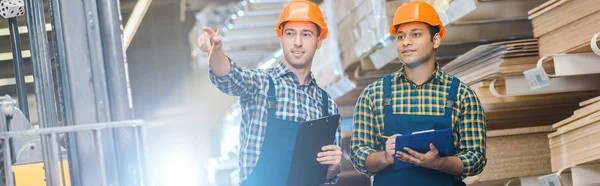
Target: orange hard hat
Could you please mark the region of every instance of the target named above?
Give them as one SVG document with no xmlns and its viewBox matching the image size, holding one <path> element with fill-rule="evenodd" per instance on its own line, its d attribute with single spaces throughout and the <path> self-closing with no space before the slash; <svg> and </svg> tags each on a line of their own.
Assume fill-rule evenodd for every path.
<svg viewBox="0 0 600 186">
<path fill-rule="evenodd" d="M 389 28 L 390 35 L 396 35 L 397 31 L 396 29 L 398 25 L 411 22 L 423 22 L 428 24 L 432 26 L 439 26 L 440 30 L 439 31 L 440 37 L 443 39 L 445 35 L 445 30 L 443 25 L 434 7 L 425 2 L 419 1 L 413 1 L 402 4 L 395 12 L 392 25 Z"/>
<path fill-rule="evenodd" d="M 307 0 L 294 0 L 287 4 L 280 13 L 279 20 L 275 27 L 278 36 L 281 37 L 282 35 L 282 29 L 281 27 L 282 23 L 290 21 L 306 21 L 311 22 L 319 26 L 321 30 L 320 33 L 321 38 L 323 39 L 327 38 L 328 34 L 328 29 L 324 20 L 324 17 L 319 7 L 314 3 Z"/>
</svg>

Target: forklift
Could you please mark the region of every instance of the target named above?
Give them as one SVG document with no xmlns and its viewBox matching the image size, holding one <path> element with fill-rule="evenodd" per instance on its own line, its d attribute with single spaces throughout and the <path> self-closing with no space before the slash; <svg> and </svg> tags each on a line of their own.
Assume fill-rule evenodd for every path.
<svg viewBox="0 0 600 186">
<path fill-rule="evenodd" d="M 126 186 L 151 185 L 146 175 L 144 147 L 145 121 L 133 119 L 131 94 L 128 77 L 122 26 L 118 0 L 0 0 L 0 15 L 8 20 L 10 32 L 11 47 L 17 93 L 16 100 L 8 95 L 0 95 L 0 186 L 107 186 Z M 34 88 L 39 126 L 34 128 L 30 121 L 25 78 L 23 71 L 23 57 L 17 20 L 21 15 L 26 17 L 34 84 Z M 50 24 L 46 24 L 44 3 L 48 4 L 50 16 Z"/>
</svg>

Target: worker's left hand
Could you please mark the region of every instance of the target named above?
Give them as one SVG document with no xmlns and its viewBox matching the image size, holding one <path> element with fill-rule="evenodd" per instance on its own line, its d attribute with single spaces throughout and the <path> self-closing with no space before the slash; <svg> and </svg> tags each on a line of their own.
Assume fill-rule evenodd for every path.
<svg viewBox="0 0 600 186">
<path fill-rule="evenodd" d="M 325 165 L 329 165 L 330 167 L 334 167 L 338 166 L 341 161 L 342 155 L 341 147 L 340 147 L 336 145 L 328 145 L 323 147 L 322 148 L 322 152 L 318 153 L 317 156 L 317 161 L 321 164 Z"/>
<path fill-rule="evenodd" d="M 396 157 L 400 160 L 405 162 L 410 163 L 423 167 L 432 169 L 436 169 L 441 166 L 442 160 L 443 159 L 439 156 L 439 152 L 437 148 L 431 142 L 430 145 L 430 151 L 424 154 L 415 151 L 409 148 L 405 147 L 404 146 L 404 150 L 408 152 L 408 154 L 401 151 L 397 151 L 396 153 Z"/>
</svg>

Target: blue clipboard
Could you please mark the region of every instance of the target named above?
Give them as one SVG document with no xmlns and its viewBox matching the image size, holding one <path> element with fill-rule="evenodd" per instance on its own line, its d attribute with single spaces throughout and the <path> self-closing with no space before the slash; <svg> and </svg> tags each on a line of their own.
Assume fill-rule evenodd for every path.
<svg viewBox="0 0 600 186">
<path fill-rule="evenodd" d="M 395 150 L 407 153 L 403 148 L 407 147 L 420 153 L 425 153 L 430 150 L 429 143 L 433 143 L 439 151 L 439 155 L 442 157 L 448 156 L 452 156 L 455 154 L 453 145 L 452 140 L 452 128 L 447 128 L 445 129 L 428 131 L 426 132 L 414 133 L 410 135 L 402 136 L 397 136 L 396 139 Z M 404 162 L 394 157 L 394 170 L 401 170 L 415 167 L 416 165 L 409 163 Z"/>
</svg>

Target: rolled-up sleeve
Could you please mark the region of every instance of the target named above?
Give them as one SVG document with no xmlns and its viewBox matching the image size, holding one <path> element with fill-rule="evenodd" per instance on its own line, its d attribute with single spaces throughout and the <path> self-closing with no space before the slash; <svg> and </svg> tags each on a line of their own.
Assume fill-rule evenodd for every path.
<svg viewBox="0 0 600 186">
<path fill-rule="evenodd" d="M 355 168 L 360 172 L 368 176 L 372 176 L 374 173 L 368 171 L 366 167 L 366 159 L 371 153 L 376 152 L 381 148 L 379 140 L 376 133 L 378 129 L 373 111 L 374 105 L 371 99 L 371 86 L 368 86 L 360 95 L 354 110 L 354 121 L 351 142 L 350 141 L 351 151 L 351 160 Z"/>
<path fill-rule="evenodd" d="M 250 69 L 243 67 L 239 67 L 233 62 L 230 59 L 229 61 L 231 68 L 228 74 L 220 77 L 215 75 L 213 71 L 209 67 L 209 76 L 212 84 L 214 84 L 219 90 L 228 95 L 233 96 L 240 96 L 252 94 L 256 92 L 259 86 L 261 79 L 267 75 L 259 70 L 254 69 Z"/>
<path fill-rule="evenodd" d="M 461 104 L 457 124 L 458 124 L 459 140 L 459 149 L 457 155 L 462 161 L 464 168 L 461 178 L 465 178 L 468 176 L 473 176 L 481 173 L 487 163 L 486 153 L 485 149 L 486 145 L 486 119 L 484 114 L 484 110 L 475 92 L 468 88 L 464 88 L 465 93 L 465 97 L 461 100 Z"/>
</svg>

